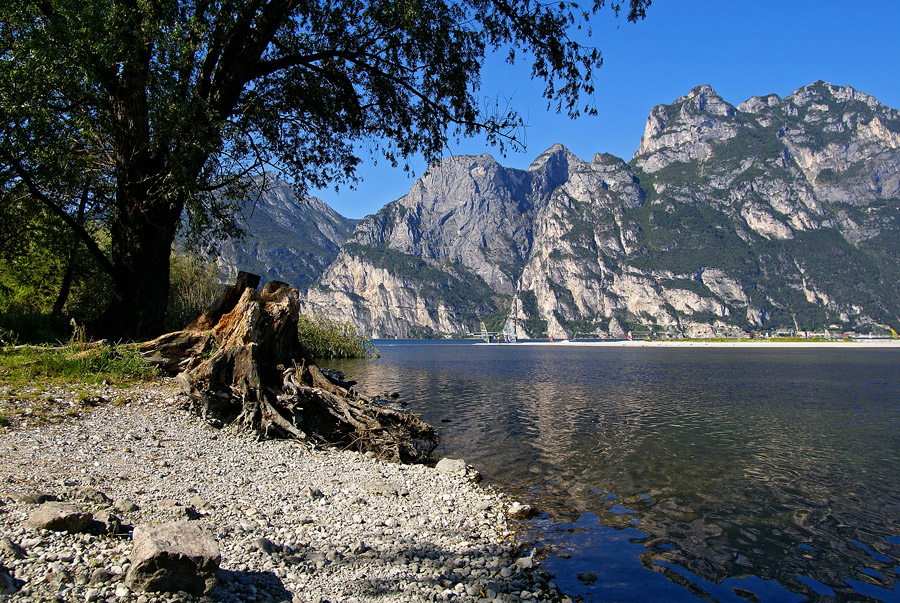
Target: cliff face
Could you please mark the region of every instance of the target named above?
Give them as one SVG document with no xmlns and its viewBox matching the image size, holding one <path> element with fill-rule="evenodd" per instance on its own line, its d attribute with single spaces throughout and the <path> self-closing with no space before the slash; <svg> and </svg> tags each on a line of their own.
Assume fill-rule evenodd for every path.
<svg viewBox="0 0 900 603">
<path fill-rule="evenodd" d="M 341 246 L 346 240 L 357 221 L 343 217 L 319 199 L 311 197 L 299 199 L 289 184 L 274 176 L 260 199 L 247 202 L 243 208 L 242 225 L 247 231 L 242 239 L 229 240 L 219 245 L 218 268 L 230 283 L 239 269 L 261 275 L 263 282 L 278 280 L 299 288 L 308 287 L 337 256 Z"/>
<path fill-rule="evenodd" d="M 705 85 L 674 102 L 652 109 L 639 149 L 629 162 L 604 153 L 584 162 L 558 144 L 541 155 L 527 171 L 504 168 L 489 156 L 451 158 L 432 167 L 407 195 L 364 220 L 305 297 L 304 309 L 343 319 L 376 336 L 420 336 L 433 333 L 458 334 L 477 329 L 482 320 L 495 329 L 513 321 L 521 337 L 579 335 L 622 336 L 628 330 L 658 330 L 672 335 L 711 336 L 781 328 L 859 330 L 900 322 L 900 113 L 857 91 L 817 82 L 782 99 L 774 95 L 752 98 L 734 108 Z"/>
</svg>

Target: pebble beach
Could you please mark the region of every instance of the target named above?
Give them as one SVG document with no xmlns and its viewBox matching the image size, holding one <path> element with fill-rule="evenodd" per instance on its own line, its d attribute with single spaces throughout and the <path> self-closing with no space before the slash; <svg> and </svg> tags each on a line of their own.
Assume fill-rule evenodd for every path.
<svg viewBox="0 0 900 603">
<path fill-rule="evenodd" d="M 309 450 L 295 441 L 258 440 L 243 433 L 212 428 L 188 411 L 186 402 L 169 381 L 123 389 L 99 388 L 93 395 L 97 405 L 88 412 L 50 421 L 18 421 L 0 428 L 0 592 L 3 601 L 136 601 L 140 603 L 187 601 L 369 602 L 467 601 L 571 601 L 560 593 L 532 551 L 523 551 L 515 539 L 515 523 L 507 518 L 512 500 L 463 476 L 420 465 L 391 464 L 348 450 Z M 172 521 L 197 521 L 215 535 L 222 555 L 217 586 L 210 595 L 132 592 L 125 583 L 132 550 L 130 527 Z M 110 528 L 71 534 L 27 527 L 26 522 L 44 500 L 70 500 Z M 76 407 L 72 391 L 54 389 L 31 392 L 31 401 Z"/>
</svg>

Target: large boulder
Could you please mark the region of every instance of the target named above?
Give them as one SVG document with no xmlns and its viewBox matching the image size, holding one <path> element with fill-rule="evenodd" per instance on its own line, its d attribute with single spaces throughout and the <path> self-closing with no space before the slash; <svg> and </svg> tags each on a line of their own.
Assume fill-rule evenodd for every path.
<svg viewBox="0 0 900 603">
<path fill-rule="evenodd" d="M 34 509 L 29 515 L 26 525 L 31 528 L 44 529 L 60 532 L 79 533 L 89 530 L 93 523 L 93 516 L 89 513 L 81 512 L 75 504 L 56 502 L 45 502 Z"/>
<path fill-rule="evenodd" d="M 182 591 L 197 595 L 208 594 L 215 588 L 218 570 L 221 559 L 218 543 L 213 535 L 198 523 L 182 521 L 170 523 L 138 525 L 134 531 L 134 546 L 131 558 L 132 565 L 126 577 L 126 585 L 135 591 L 156 592 L 173 592 Z"/>
</svg>

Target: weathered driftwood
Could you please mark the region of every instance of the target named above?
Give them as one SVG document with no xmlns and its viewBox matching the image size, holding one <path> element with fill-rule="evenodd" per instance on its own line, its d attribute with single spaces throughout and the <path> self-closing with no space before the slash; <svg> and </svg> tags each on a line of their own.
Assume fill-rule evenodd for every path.
<svg viewBox="0 0 900 603">
<path fill-rule="evenodd" d="M 223 295 L 235 301 L 218 301 L 203 315 L 182 331 L 165 335 L 140 347 L 143 354 L 151 362 L 177 375 L 176 380 L 193 401 L 194 409 L 215 426 L 235 425 L 253 430 L 264 437 L 293 438 L 312 444 L 337 444 L 363 451 L 372 451 L 381 458 L 406 462 L 424 462 L 437 444 L 436 430 L 412 414 L 383 407 L 333 382 L 302 355 L 297 336 L 299 301 L 297 290 L 283 283 L 269 282 L 260 292 L 247 279 Z"/>
</svg>

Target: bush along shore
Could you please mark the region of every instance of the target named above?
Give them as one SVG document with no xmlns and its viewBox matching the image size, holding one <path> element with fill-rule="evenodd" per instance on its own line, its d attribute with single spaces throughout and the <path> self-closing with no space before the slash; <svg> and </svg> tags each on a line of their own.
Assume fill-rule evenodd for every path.
<svg viewBox="0 0 900 603">
<path fill-rule="evenodd" d="M 91 392 L 96 405 L 80 414 L 55 414 L 50 421 L 38 419 L 40 404 L 77 407 L 80 393 L 61 387 L 25 391 L 36 410 L 0 428 L 0 587 L 9 601 L 330 601 L 566 601 L 533 556 L 517 547 L 508 515 L 512 506 L 506 496 L 474 484 L 464 463 L 439 463 L 440 468 L 384 462 L 363 453 L 335 449 L 310 451 L 293 440 L 261 440 L 240 429 L 215 429 L 188 411 L 188 400 L 168 380 L 122 388 L 99 385 Z M 211 582 L 201 574 L 187 574 L 160 592 L 147 592 L 136 569 L 139 534 L 147 529 L 166 525 L 198 527 L 194 532 L 210 537 L 218 555 Z M 0 386 L 0 396 L 8 398 L 10 386 Z"/>
</svg>

